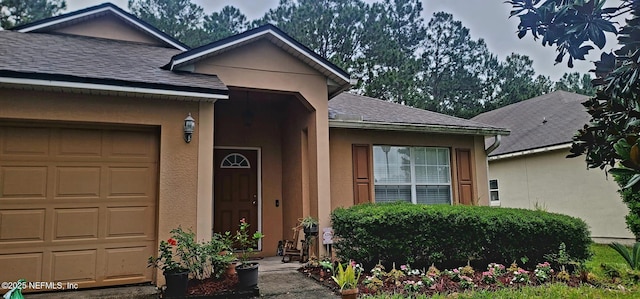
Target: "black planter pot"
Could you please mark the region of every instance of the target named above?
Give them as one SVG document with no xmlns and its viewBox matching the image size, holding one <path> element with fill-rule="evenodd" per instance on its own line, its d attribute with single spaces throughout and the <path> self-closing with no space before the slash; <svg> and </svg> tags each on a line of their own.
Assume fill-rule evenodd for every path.
<svg viewBox="0 0 640 299">
<path fill-rule="evenodd" d="M 236 271 L 238 278 L 238 283 L 239 289 L 248 289 L 255 288 L 258 284 L 258 269 L 259 263 L 246 263 L 244 264 L 238 264 L 236 267 Z"/>
<path fill-rule="evenodd" d="M 188 279 L 189 271 L 184 271 L 182 272 L 176 272 L 164 273 L 166 284 L 165 296 L 171 298 L 171 297 L 178 298 L 183 297 L 186 295 L 188 284 Z"/>
<path fill-rule="evenodd" d="M 303 230 L 305 235 L 308 236 L 317 236 L 318 234 L 318 225 L 315 225 L 315 224 L 308 227 L 305 226 Z"/>
</svg>

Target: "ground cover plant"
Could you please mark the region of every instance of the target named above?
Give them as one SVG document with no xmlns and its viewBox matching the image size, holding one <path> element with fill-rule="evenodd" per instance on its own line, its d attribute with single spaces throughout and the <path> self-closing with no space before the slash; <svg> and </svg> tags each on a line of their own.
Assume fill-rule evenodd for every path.
<svg viewBox="0 0 640 299">
<path fill-rule="evenodd" d="M 637 287 L 637 278 L 622 258 L 611 248 L 606 245 L 593 244 L 591 248 L 594 254 L 586 263 L 580 264 L 574 271 L 556 270 L 559 266 L 546 261 L 531 268 L 524 269 L 516 264 L 508 265 L 492 263 L 481 269 L 475 268 L 465 265 L 450 269 L 438 269 L 434 266 L 422 269 L 415 269 L 408 265 L 395 265 L 388 269 L 381 265 L 377 265 L 370 270 L 366 270 L 359 264 L 352 262 L 355 269 L 362 271 L 359 286 L 361 298 L 379 299 L 384 298 L 450 298 L 454 293 L 456 298 L 640 298 L 640 293 Z M 338 287 L 330 278 L 330 267 L 326 261 L 320 262 L 312 260 L 300 271 L 322 283 L 337 292 Z M 620 273 L 618 277 L 612 277 L 608 271 L 608 267 L 617 267 Z M 554 257 L 563 255 L 558 251 Z"/>
</svg>

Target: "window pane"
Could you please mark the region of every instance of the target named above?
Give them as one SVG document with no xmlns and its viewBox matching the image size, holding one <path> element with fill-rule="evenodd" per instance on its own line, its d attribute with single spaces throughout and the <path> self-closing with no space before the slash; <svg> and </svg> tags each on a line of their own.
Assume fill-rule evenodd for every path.
<svg viewBox="0 0 640 299">
<path fill-rule="evenodd" d="M 427 149 L 423 147 L 415 147 L 413 153 L 416 166 L 417 165 L 426 165 L 426 153 Z"/>
<path fill-rule="evenodd" d="M 407 185 L 375 185 L 375 202 L 381 203 L 388 202 L 403 201 L 407 202 L 411 202 L 411 186 Z"/>
<path fill-rule="evenodd" d="M 416 186 L 417 203 L 422 204 L 451 204 L 450 188 L 449 186 Z"/>
<path fill-rule="evenodd" d="M 410 155 L 410 151 L 408 147 L 378 146 L 374 146 L 374 177 L 376 185 L 380 183 L 384 184 L 411 183 Z"/>
<path fill-rule="evenodd" d="M 490 191 L 490 195 L 491 201 L 499 201 L 499 195 L 498 191 Z"/>
<path fill-rule="evenodd" d="M 489 188 L 492 189 L 498 189 L 498 181 L 496 180 L 490 180 L 489 183 Z"/>
<path fill-rule="evenodd" d="M 450 150 L 441 148 L 442 149 L 437 149 L 438 160 L 438 164 L 436 165 L 449 165 L 449 151 Z"/>
<path fill-rule="evenodd" d="M 426 148 L 426 153 L 427 157 L 426 161 L 428 165 L 438 165 L 438 162 L 437 149 L 433 148 L 428 148 L 427 150 Z"/>
</svg>

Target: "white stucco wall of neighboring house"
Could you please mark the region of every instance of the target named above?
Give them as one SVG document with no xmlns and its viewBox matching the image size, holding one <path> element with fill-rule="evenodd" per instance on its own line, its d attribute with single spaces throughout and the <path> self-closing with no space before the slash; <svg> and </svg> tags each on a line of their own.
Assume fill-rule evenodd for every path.
<svg viewBox="0 0 640 299">
<path fill-rule="evenodd" d="M 503 207 L 534 209 L 537 204 L 545 208 L 550 212 L 560 213 L 581 218 L 589 225 L 593 241 L 600 243 L 609 243 L 613 241 L 631 243 L 635 240 L 633 234 L 627 229 L 625 220 L 628 210 L 617 191 L 618 187 L 611 176 L 606 176 L 604 171 L 597 169 L 587 169 L 584 158 L 565 158 L 569 152 L 568 148 L 565 148 L 546 152 L 489 160 L 489 180 L 498 179 L 499 205 Z"/>
</svg>

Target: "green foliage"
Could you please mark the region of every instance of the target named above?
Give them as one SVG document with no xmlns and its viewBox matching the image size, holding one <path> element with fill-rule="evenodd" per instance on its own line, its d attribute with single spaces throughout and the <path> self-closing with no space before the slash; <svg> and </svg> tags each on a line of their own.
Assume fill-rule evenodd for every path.
<svg viewBox="0 0 640 299">
<path fill-rule="evenodd" d="M 197 44 L 200 45 L 206 44 L 207 42 L 219 40 L 242 32 L 249 29 L 249 22 L 246 17 L 238 8 L 227 5 L 219 12 L 214 12 L 210 15 L 204 17 L 203 24 L 203 28 L 206 38 L 199 40 Z"/>
<path fill-rule="evenodd" d="M 640 240 L 640 192 L 635 191 L 631 188 L 622 188 L 628 185 L 633 175 L 627 174 L 613 174 L 615 180 L 621 188 L 619 191 L 623 201 L 627 205 L 629 212 L 625 217 L 627 226 L 632 233 L 636 236 L 636 240 Z"/>
<path fill-rule="evenodd" d="M 131 13 L 178 40 L 191 47 L 198 46 L 206 43 L 205 33 L 201 27 L 204 14 L 203 8 L 189 0 L 128 0 L 128 6 Z"/>
<path fill-rule="evenodd" d="M 343 267 L 342 264 L 338 264 L 338 270 L 336 274 L 331 278 L 336 282 L 340 288 L 340 290 L 351 289 L 357 288 L 358 280 L 359 282 L 360 272 L 356 273 L 354 266 L 350 263 L 345 267 Z"/>
<path fill-rule="evenodd" d="M 341 208 L 334 210 L 331 215 L 334 232 L 338 240 L 335 245 L 339 256 L 344 259 L 354 259 L 371 265 L 379 260 L 389 263 L 394 262 L 403 264 L 409 261 L 418 266 L 425 266 L 435 262 L 447 266 L 464 263 L 470 259 L 474 262 L 487 264 L 493 262 L 509 263 L 526 256 L 531 265 L 543 262 L 545 254 L 556 252 L 561 242 L 567 243 L 567 253 L 578 261 L 589 258 L 589 246 L 591 242 L 586 224 L 582 220 L 564 215 L 529 210 L 472 206 L 418 205 L 402 203 L 393 204 L 368 204 L 355 206 L 347 209 Z"/>
<path fill-rule="evenodd" d="M 65 0 L 31 0 L 27 1 L 23 0 L 0 0 L 0 27 L 6 29 L 16 26 L 32 22 L 57 15 L 66 9 L 66 4 Z"/>
<path fill-rule="evenodd" d="M 253 253 L 254 249 L 258 244 L 258 241 L 264 237 L 264 236 L 261 232 L 257 231 L 252 234 L 250 233 L 249 228 L 250 224 L 246 222 L 245 218 L 241 218 L 239 226 L 239 229 L 233 237 L 233 241 L 238 245 L 241 251 L 240 257 L 240 261 L 241 265 L 247 263 L 250 257 Z"/>
<path fill-rule="evenodd" d="M 231 253 L 229 240 L 222 235 L 216 234 L 207 242 L 197 242 L 195 233 L 190 230 L 186 231 L 179 227 L 172 230 L 171 233 L 177 244 L 176 253 L 180 258 L 193 277 L 200 280 L 208 278 L 212 276 L 218 279 L 225 272 L 228 264 L 235 258 Z"/>
<path fill-rule="evenodd" d="M 592 79 L 590 75 L 586 74 L 581 74 L 577 72 L 570 73 L 566 73 L 555 83 L 554 90 L 562 90 L 590 96 L 595 96 L 596 91 L 592 83 L 591 84 Z"/>
<path fill-rule="evenodd" d="M 635 243 L 634 247 L 631 251 L 625 246 L 616 242 L 614 242 L 608 245 L 621 255 L 632 270 L 640 270 L 640 242 Z"/>
</svg>

